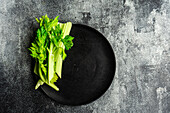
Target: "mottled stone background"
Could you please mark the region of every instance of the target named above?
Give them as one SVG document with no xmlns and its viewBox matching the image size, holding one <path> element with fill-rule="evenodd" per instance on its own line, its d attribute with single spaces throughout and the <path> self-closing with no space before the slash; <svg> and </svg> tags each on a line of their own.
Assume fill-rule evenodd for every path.
<svg viewBox="0 0 170 113">
<path fill-rule="evenodd" d="M 62 113 L 170 113 L 170 0 L 0 0 L 0 113 L 55 113 L 53 112 Z M 99 99 L 87 105 L 72 107 L 70 106 L 60 105 L 46 96 L 40 89 L 34 91 L 34 87 L 36 83 L 32 74 L 31 60 L 28 49 L 32 40 L 33 40 L 37 24 L 34 18 L 42 16 L 47 13 L 50 18 L 55 17 L 59 14 L 61 21 L 70 21 L 74 23 L 79 23 L 88 25 L 100 31 L 108 40 L 112 46 L 117 59 L 117 65 L 116 74 L 113 82 L 108 91 Z"/>
</svg>

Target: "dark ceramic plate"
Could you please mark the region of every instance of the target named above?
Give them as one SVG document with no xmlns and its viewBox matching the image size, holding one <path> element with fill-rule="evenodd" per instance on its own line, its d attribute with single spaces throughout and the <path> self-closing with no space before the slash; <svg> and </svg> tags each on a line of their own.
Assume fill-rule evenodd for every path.
<svg viewBox="0 0 170 113">
<path fill-rule="evenodd" d="M 70 35 L 76 38 L 74 40 L 74 45 L 71 50 L 67 51 L 67 55 L 68 55 L 65 61 L 63 62 L 62 79 L 59 79 L 56 84 L 60 89 L 59 93 L 47 85 L 44 85 L 41 87 L 44 92 L 50 97 L 58 102 L 58 103 L 68 105 L 80 105 L 89 103 L 95 100 L 104 94 L 111 84 L 114 77 L 116 65 L 115 61 L 115 57 L 112 49 L 109 43 L 103 35 L 96 30 L 92 28 L 85 25 L 75 24 L 73 24 Z"/>
</svg>

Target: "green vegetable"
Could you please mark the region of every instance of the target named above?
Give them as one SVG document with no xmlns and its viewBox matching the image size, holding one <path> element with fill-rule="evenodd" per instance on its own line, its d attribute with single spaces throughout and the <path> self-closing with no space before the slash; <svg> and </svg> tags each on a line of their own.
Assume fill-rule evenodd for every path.
<svg viewBox="0 0 170 113">
<path fill-rule="evenodd" d="M 63 23 L 59 23 L 58 20 L 58 16 L 54 19 L 49 19 L 47 15 L 46 15 L 44 16 L 43 16 L 39 19 L 36 18 L 36 19 L 39 24 L 39 28 L 37 31 L 37 35 L 32 45 L 29 49 L 31 52 L 30 56 L 31 55 L 34 59 L 35 57 L 35 62 L 34 73 L 40 77 L 35 87 L 36 90 L 39 86 L 44 84 L 45 83 L 53 88 L 57 91 L 59 91 L 59 88 L 53 83 L 56 82 L 60 77 L 61 79 L 62 65 L 63 61 L 67 56 L 65 52 L 65 49 L 68 50 L 73 46 L 73 42 L 71 41 L 75 38 L 69 35 L 72 25 L 72 23 L 71 22 Z"/>
</svg>

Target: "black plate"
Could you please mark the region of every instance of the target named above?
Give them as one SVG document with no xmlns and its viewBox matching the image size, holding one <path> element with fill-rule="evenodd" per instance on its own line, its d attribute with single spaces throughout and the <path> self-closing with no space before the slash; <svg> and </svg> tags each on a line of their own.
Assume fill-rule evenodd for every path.
<svg viewBox="0 0 170 113">
<path fill-rule="evenodd" d="M 63 62 L 62 79 L 59 79 L 56 84 L 60 89 L 59 93 L 47 85 L 44 85 L 41 87 L 44 92 L 50 97 L 58 102 L 58 103 L 68 105 L 80 105 L 89 103 L 95 100 L 104 94 L 111 84 L 115 73 L 116 64 L 115 61 L 115 57 L 112 49 L 109 43 L 103 35 L 96 30 L 92 28 L 85 25 L 75 24 L 73 24 L 70 35 L 76 38 L 74 40 L 74 45 L 71 50 L 67 51 L 67 55 L 68 55 L 65 61 Z"/>
</svg>

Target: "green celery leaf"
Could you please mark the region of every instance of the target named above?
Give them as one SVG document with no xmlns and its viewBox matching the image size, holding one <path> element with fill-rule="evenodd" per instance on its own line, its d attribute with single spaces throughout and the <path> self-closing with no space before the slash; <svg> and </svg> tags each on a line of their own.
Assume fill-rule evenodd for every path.
<svg viewBox="0 0 170 113">
<path fill-rule="evenodd" d="M 73 37 L 68 35 L 63 39 L 62 40 L 63 44 L 64 43 L 66 51 L 67 50 L 68 50 L 73 46 L 73 42 L 71 41 L 75 38 Z"/>
</svg>

